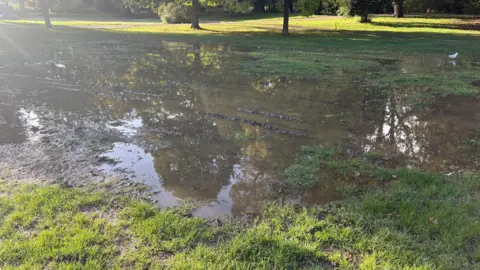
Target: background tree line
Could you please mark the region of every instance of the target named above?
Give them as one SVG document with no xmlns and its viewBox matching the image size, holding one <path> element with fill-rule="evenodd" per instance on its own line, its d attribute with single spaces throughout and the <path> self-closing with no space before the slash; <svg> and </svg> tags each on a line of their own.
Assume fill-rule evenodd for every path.
<svg viewBox="0 0 480 270">
<path fill-rule="evenodd" d="M 370 13 L 393 13 L 395 8 L 399 8 L 399 13 L 403 12 L 408 13 L 440 13 L 463 14 L 480 14 L 480 0 L 287 0 L 287 5 L 290 13 L 298 13 L 310 15 L 349 15 L 352 9 L 366 9 Z M 168 12 L 175 16 L 167 17 L 171 23 L 184 22 L 193 8 L 194 0 L 6 0 L 10 7 L 20 10 L 40 8 L 46 1 L 52 12 L 59 13 L 81 13 L 100 12 L 124 15 L 155 14 L 163 15 Z M 277 13 L 283 12 L 284 0 L 198 0 L 198 11 L 203 12 L 212 9 L 222 9 L 229 15 L 233 16 L 246 13 L 254 12 Z M 182 12 L 187 14 L 177 14 Z"/>
<path fill-rule="evenodd" d="M 405 13 L 439 13 L 462 14 L 480 14 L 480 0 L 6 0 L 8 6 L 18 9 L 21 14 L 27 9 L 37 9 L 45 18 L 45 26 L 51 27 L 49 12 L 63 13 L 96 12 L 120 14 L 127 16 L 158 16 L 162 22 L 171 23 L 191 23 L 191 28 L 200 29 L 199 14 L 214 9 L 221 9 L 230 16 L 235 16 L 251 12 L 264 13 L 278 13 L 283 11 L 284 19 L 283 34 L 288 35 L 288 22 L 289 14 L 294 13 L 309 15 L 325 15 L 360 16 L 360 22 L 369 22 L 369 14 L 392 14 L 396 17 L 403 17 Z"/>
</svg>

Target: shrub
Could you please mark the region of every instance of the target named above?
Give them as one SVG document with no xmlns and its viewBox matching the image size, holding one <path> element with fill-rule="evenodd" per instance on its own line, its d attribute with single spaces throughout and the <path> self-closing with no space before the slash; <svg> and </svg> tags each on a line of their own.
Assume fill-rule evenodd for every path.
<svg viewBox="0 0 480 270">
<path fill-rule="evenodd" d="M 337 11 L 337 15 L 340 16 L 348 17 L 350 13 L 350 8 L 347 4 L 347 6 L 340 6 L 338 10 Z"/>
<path fill-rule="evenodd" d="M 308 16 L 318 13 L 319 8 L 321 4 L 322 3 L 317 0 L 298 0 L 296 4 L 296 7 L 306 16 Z"/>
<path fill-rule="evenodd" d="M 252 6 L 250 2 L 246 1 L 229 0 L 225 0 L 224 5 L 224 10 L 230 14 L 230 15 L 247 13 L 251 11 L 253 7 Z"/>
<path fill-rule="evenodd" d="M 349 16 L 350 12 L 350 0 L 335 0 L 335 1 L 337 8 L 334 13 L 338 16 L 345 16 L 345 17 Z"/>
<path fill-rule="evenodd" d="M 464 13 L 467 14 L 479 14 L 480 12 L 480 1 L 470 0 L 469 0 L 466 6 L 465 5 Z"/>
<path fill-rule="evenodd" d="M 370 20 L 369 14 L 373 13 L 378 10 L 380 9 L 381 4 L 382 3 L 375 0 L 350 0 L 350 16 L 360 16 L 360 22 L 363 23 L 369 22 Z"/>
<path fill-rule="evenodd" d="M 162 3 L 158 8 L 158 15 L 163 23 L 164 22 L 171 24 L 176 23 L 187 23 L 191 21 L 190 19 L 189 12 L 188 8 L 182 3 L 176 2 L 171 2 L 167 3 Z"/>
</svg>

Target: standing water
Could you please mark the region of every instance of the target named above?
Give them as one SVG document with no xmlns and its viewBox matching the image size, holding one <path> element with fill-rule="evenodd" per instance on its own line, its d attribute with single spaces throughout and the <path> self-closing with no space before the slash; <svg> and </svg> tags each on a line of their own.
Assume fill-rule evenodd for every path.
<svg viewBox="0 0 480 270">
<path fill-rule="evenodd" d="M 112 42 L 69 43 L 55 42 L 41 45 L 38 54 L 9 47 L 0 54 L 0 163 L 1 176 L 22 180 L 29 179 L 65 182 L 74 185 L 84 185 L 92 182 L 101 183 L 114 177 L 127 184 L 131 180 L 148 184 L 154 191 L 153 199 L 162 207 L 170 207 L 192 199 L 200 205 L 194 213 L 202 217 L 234 216 L 239 217 L 255 213 L 263 202 L 310 204 L 324 203 L 341 198 L 333 182 L 305 190 L 287 189 L 281 183 L 283 172 L 294 160 L 301 146 L 324 145 L 341 149 L 354 156 L 373 151 L 382 153 L 386 167 L 409 166 L 448 172 L 475 169 L 480 153 L 470 146 L 480 130 L 479 101 L 465 98 L 435 102 L 428 106 L 411 106 L 395 91 L 386 92 L 365 91 L 357 82 L 286 78 L 282 76 L 255 76 L 239 74 L 234 64 L 245 57 L 241 50 L 223 45 L 158 42 L 152 46 L 132 41 Z M 407 68 L 409 61 L 389 63 L 387 68 Z M 422 63 L 424 68 L 430 68 L 428 63 Z"/>
</svg>

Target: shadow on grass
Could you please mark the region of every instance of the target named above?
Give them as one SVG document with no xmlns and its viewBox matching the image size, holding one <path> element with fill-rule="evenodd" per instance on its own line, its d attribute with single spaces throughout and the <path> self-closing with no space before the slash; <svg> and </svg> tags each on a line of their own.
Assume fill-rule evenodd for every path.
<svg viewBox="0 0 480 270">
<path fill-rule="evenodd" d="M 451 23 L 445 24 L 433 23 L 411 22 L 378 22 L 374 21 L 370 22 L 371 25 L 378 26 L 384 26 L 396 28 L 404 28 L 402 27 L 411 28 L 427 28 L 448 29 L 471 30 L 480 31 L 480 20 L 469 20 L 468 19 L 469 23 Z"/>
<path fill-rule="evenodd" d="M 347 50 L 351 51 L 360 50 L 380 50 L 385 53 L 396 54 L 403 52 L 417 54 L 429 54 L 442 52 L 460 51 L 469 54 L 474 54 L 478 51 L 476 41 L 480 40 L 480 36 L 466 33 L 431 33 L 409 32 L 394 32 L 386 30 L 346 30 L 318 29 L 312 28 L 300 30 L 293 28 L 289 37 L 280 36 L 281 29 L 257 26 L 250 26 L 253 30 L 257 29 L 263 31 L 243 31 L 211 29 L 208 25 L 202 30 L 197 31 L 161 32 L 149 32 L 135 31 L 134 27 L 126 31 L 122 28 L 115 29 L 101 28 L 85 28 L 70 26 L 54 26 L 54 31 L 46 31 L 42 25 L 33 25 L 13 22 L 9 21 L 8 24 L 0 24 L 0 30 L 3 35 L 9 36 L 24 44 L 29 44 L 29 40 L 55 38 L 60 34 L 65 34 L 68 39 L 88 39 L 99 40 L 114 39 L 127 37 L 133 40 L 138 37 L 148 40 L 150 37 L 155 43 L 160 38 L 166 41 L 189 42 L 221 42 L 232 43 L 242 46 L 255 46 L 259 44 L 271 46 L 279 46 L 285 50 L 335 49 L 337 51 Z"/>
<path fill-rule="evenodd" d="M 254 13 L 240 14 L 232 16 L 226 13 L 222 12 L 213 12 L 211 13 L 205 13 L 200 15 L 200 23 L 231 22 L 239 22 L 249 20 L 259 20 L 268 19 L 283 18 L 283 15 L 280 13 Z"/>
</svg>

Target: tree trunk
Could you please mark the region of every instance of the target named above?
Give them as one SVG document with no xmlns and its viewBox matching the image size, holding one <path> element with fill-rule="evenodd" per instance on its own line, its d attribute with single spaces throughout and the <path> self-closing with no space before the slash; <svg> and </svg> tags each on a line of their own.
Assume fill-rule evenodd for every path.
<svg viewBox="0 0 480 270">
<path fill-rule="evenodd" d="M 397 0 L 393 2 L 394 10 L 394 17 L 397 18 L 403 18 L 404 16 L 404 1 L 402 0 Z"/>
<path fill-rule="evenodd" d="M 284 36 L 288 36 L 289 34 L 288 28 L 289 20 L 289 4 L 290 0 L 284 0 L 284 13 L 283 28 L 282 33 Z"/>
<path fill-rule="evenodd" d="M 254 3 L 254 7 L 253 12 L 265 12 L 265 0 L 258 0 Z"/>
<path fill-rule="evenodd" d="M 25 10 L 25 0 L 19 0 L 19 10 L 21 14 L 24 14 Z"/>
<path fill-rule="evenodd" d="M 51 19 L 50 21 L 49 7 L 48 0 L 42 0 L 40 3 L 42 15 L 43 15 L 45 23 L 45 27 L 50 29 L 52 28 Z"/>
<path fill-rule="evenodd" d="M 191 23 L 191 28 L 194 29 L 201 29 L 200 25 L 199 24 L 198 12 L 199 10 L 199 0 L 192 0 L 193 9 Z"/>
<path fill-rule="evenodd" d="M 361 16 L 360 23 L 365 23 L 369 22 L 368 16 L 368 12 L 364 12 Z"/>
</svg>

